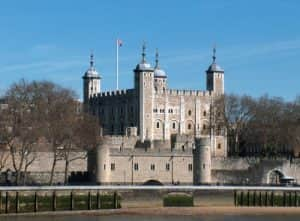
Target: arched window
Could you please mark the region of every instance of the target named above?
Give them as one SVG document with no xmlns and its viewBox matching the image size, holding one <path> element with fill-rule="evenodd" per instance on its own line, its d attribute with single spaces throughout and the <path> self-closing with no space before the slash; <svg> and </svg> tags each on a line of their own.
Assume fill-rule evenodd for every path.
<svg viewBox="0 0 300 221">
<path fill-rule="evenodd" d="M 219 142 L 217 148 L 220 149 L 221 149 L 221 144 Z"/>
<path fill-rule="evenodd" d="M 203 113 L 203 116 L 207 116 L 205 115 L 207 114 L 205 110 Z"/>
<path fill-rule="evenodd" d="M 158 121 L 156 124 L 156 128 L 160 128 L 160 123 Z"/>
<path fill-rule="evenodd" d="M 188 124 L 188 129 L 191 130 L 192 129 L 192 125 L 190 124 Z"/>
<path fill-rule="evenodd" d="M 207 129 L 206 128 L 206 125 L 204 123 L 203 125 L 203 130 Z"/>
<path fill-rule="evenodd" d="M 174 121 L 172 124 L 172 128 L 175 129 L 176 129 L 176 123 Z"/>
<path fill-rule="evenodd" d="M 189 117 L 190 115 L 191 117 L 192 112 L 190 109 L 188 112 Z"/>
</svg>

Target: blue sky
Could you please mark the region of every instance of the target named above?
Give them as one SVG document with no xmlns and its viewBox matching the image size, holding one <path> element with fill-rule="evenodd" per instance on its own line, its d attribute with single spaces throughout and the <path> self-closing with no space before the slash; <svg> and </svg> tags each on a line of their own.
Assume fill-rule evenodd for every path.
<svg viewBox="0 0 300 221">
<path fill-rule="evenodd" d="M 50 80 L 73 89 L 82 97 L 82 75 L 88 67 L 90 50 L 94 51 L 97 70 L 102 74 L 102 90 L 115 90 L 115 42 L 118 37 L 125 43 L 120 50 L 120 88 L 130 88 L 133 84 L 133 75 L 132 70 L 140 60 L 141 46 L 143 41 L 147 41 L 147 61 L 154 65 L 155 48 L 159 49 L 161 66 L 167 73 L 170 88 L 205 89 L 205 71 L 211 62 L 213 44 L 217 44 L 217 63 L 225 69 L 225 90 L 229 93 L 248 94 L 256 97 L 267 93 L 272 96 L 281 96 L 291 101 L 299 94 L 300 72 L 299 68 L 300 54 L 300 1 L 296 0 L 190 0 L 186 1 L 158 0 L 145 1 L 139 0 L 124 1 L 102 0 L 86 1 L 72 0 L 53 0 L 49 1 L 29 0 L 23 1 L 12 0 L 0 2 L 0 94 L 12 83 L 22 78 L 30 80 Z"/>
</svg>

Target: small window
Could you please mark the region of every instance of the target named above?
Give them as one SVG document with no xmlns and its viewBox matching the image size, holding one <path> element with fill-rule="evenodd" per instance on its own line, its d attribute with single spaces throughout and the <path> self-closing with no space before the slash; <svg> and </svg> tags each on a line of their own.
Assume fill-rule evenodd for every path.
<svg viewBox="0 0 300 221">
<path fill-rule="evenodd" d="M 190 115 L 191 117 L 192 112 L 190 109 L 188 112 L 189 117 Z"/>
<path fill-rule="evenodd" d="M 156 128 L 160 128 L 160 123 L 158 121 L 156 124 Z"/>
<path fill-rule="evenodd" d="M 217 148 L 220 149 L 221 149 L 221 145 L 222 144 L 218 143 Z"/>
<path fill-rule="evenodd" d="M 170 169 L 170 164 L 168 162 L 166 165 L 166 171 L 169 171 Z"/>
<path fill-rule="evenodd" d="M 106 164 L 104 164 L 103 169 L 106 170 Z"/>
<path fill-rule="evenodd" d="M 192 164 L 188 164 L 188 171 L 192 171 L 193 169 Z"/>
<path fill-rule="evenodd" d="M 186 146 L 182 145 L 182 151 L 185 151 L 185 147 Z"/>
<path fill-rule="evenodd" d="M 192 126 L 191 124 L 188 124 L 188 130 L 191 130 Z"/>
<path fill-rule="evenodd" d="M 176 129 L 176 123 L 174 121 L 172 124 L 172 128 L 175 129 Z"/>
<path fill-rule="evenodd" d="M 203 164 L 203 169 L 205 169 L 205 164 Z"/>
<path fill-rule="evenodd" d="M 206 125 L 204 123 L 203 125 L 203 130 L 207 129 L 206 128 Z"/>
<path fill-rule="evenodd" d="M 138 163 L 135 163 L 134 166 L 134 170 L 137 171 L 139 170 L 139 166 Z"/>
<path fill-rule="evenodd" d="M 150 168 L 153 172 L 155 170 L 155 166 L 156 165 L 152 164 L 151 163 Z"/>
<path fill-rule="evenodd" d="M 203 116 L 206 116 L 207 114 L 205 110 L 203 113 Z"/>
<path fill-rule="evenodd" d="M 111 171 L 114 171 L 115 169 L 115 163 L 111 163 Z"/>
</svg>

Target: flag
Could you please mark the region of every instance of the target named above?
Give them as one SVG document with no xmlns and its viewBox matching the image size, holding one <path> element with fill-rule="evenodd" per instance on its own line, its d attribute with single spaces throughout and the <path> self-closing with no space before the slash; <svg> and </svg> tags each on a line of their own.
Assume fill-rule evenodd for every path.
<svg viewBox="0 0 300 221">
<path fill-rule="evenodd" d="M 123 44 L 122 40 L 118 39 L 117 40 L 117 44 L 120 48 Z"/>
</svg>

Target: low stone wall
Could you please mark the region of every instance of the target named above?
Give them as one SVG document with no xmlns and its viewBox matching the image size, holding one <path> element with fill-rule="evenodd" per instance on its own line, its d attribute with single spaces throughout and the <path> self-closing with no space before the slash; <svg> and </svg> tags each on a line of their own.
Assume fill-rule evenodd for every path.
<svg viewBox="0 0 300 221">
<path fill-rule="evenodd" d="M 36 158 L 33 162 L 28 168 L 26 178 L 26 184 L 31 185 L 37 185 L 50 183 L 49 182 L 51 174 L 51 170 L 53 161 L 53 152 L 36 152 Z M 77 159 L 70 162 L 69 167 L 68 178 L 69 182 L 74 183 L 87 182 L 88 180 L 87 163 L 86 152 L 72 152 L 70 155 L 70 159 Z M 0 173 L 0 185 L 6 185 L 10 183 L 14 183 L 15 179 L 14 167 L 13 167 L 11 155 L 7 151 L 6 153 L 8 157 L 6 161 L 5 166 Z M 54 174 L 53 179 L 53 183 L 56 184 L 64 183 L 65 160 L 59 160 L 56 165 Z M 21 174 L 22 179 L 25 174 Z"/>
</svg>

